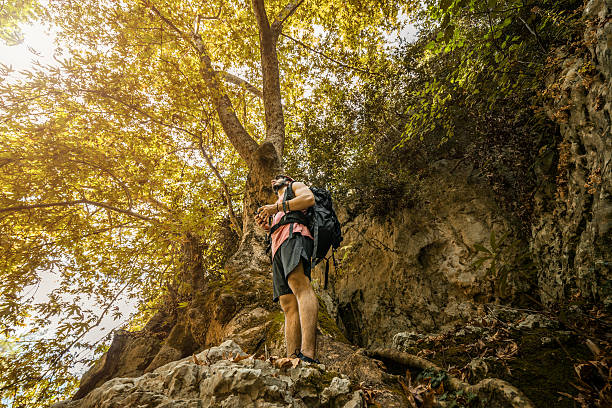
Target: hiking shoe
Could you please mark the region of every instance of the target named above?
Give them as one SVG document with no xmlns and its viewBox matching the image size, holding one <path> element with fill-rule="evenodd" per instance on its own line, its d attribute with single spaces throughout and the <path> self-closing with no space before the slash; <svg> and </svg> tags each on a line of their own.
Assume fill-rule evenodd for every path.
<svg viewBox="0 0 612 408">
<path fill-rule="evenodd" d="M 300 350 L 296 350 L 295 354 L 297 358 L 299 358 L 301 361 L 313 364 L 321 364 L 320 360 L 314 359 L 304 355 Z"/>
</svg>

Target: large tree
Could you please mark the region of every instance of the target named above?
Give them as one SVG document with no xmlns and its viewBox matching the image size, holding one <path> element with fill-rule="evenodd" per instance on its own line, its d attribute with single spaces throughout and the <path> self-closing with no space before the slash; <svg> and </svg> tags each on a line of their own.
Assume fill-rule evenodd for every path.
<svg viewBox="0 0 612 408">
<path fill-rule="evenodd" d="M 111 316 L 117 326 L 130 322 L 137 329 L 155 312 L 161 299 L 170 299 L 181 307 L 189 302 L 203 277 L 221 277 L 225 273 L 257 274 L 269 268 L 261 231 L 255 229 L 251 214 L 257 206 L 271 198 L 270 178 L 283 168 L 283 154 L 287 133 L 299 134 L 290 120 L 313 87 L 347 70 L 367 75 L 382 52 L 383 35 L 398 28 L 397 18 L 403 6 L 384 2 L 312 2 L 214 1 L 166 3 L 159 1 L 56 1 L 32 9 L 58 30 L 57 66 L 40 66 L 15 77 L 5 65 L 0 90 L 0 187 L 0 245 L 4 253 L 0 266 L 0 329 L 5 337 L 0 365 L 0 396 L 17 404 L 39 404 L 71 391 L 76 383 L 70 367 L 91 362 L 91 350 L 104 351 Z M 229 261 L 222 232 L 228 222 L 241 243 Z M 127 297 L 139 306 L 135 316 L 123 317 L 116 300 Z M 91 339 L 93 328 L 100 338 Z"/>
</svg>

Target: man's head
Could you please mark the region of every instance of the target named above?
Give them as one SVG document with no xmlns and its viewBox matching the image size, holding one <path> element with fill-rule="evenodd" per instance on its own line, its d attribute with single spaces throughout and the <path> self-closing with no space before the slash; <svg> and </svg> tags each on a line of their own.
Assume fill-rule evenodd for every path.
<svg viewBox="0 0 612 408">
<path fill-rule="evenodd" d="M 291 177 L 284 175 L 278 175 L 270 182 L 272 183 L 272 187 L 275 193 L 276 193 L 285 186 L 289 185 L 289 183 L 294 181 Z"/>
</svg>

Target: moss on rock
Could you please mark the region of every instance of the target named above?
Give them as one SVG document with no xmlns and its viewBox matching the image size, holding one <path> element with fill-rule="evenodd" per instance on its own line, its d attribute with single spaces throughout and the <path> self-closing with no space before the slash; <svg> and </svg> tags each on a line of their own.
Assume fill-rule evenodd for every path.
<svg viewBox="0 0 612 408">
<path fill-rule="evenodd" d="M 339 341 L 349 345 L 351 344 L 338 327 L 335 321 L 331 316 L 327 310 L 321 298 L 318 296 L 319 307 L 318 318 L 318 324 L 319 328 L 322 333 L 331 337 Z"/>
</svg>

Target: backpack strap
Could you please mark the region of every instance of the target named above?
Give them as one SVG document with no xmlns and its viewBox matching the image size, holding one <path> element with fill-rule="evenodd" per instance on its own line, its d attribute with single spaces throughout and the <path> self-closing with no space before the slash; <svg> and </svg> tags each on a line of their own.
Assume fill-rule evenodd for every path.
<svg viewBox="0 0 612 408">
<path fill-rule="evenodd" d="M 268 233 L 269 241 L 270 241 L 269 248 L 271 248 L 271 237 L 274 232 L 283 225 L 290 224 L 290 231 L 289 238 L 293 237 L 293 224 L 298 223 L 307 226 L 309 225 L 309 221 L 308 216 L 301 211 L 286 211 L 285 215 L 279 220 L 280 221 L 271 227 Z M 283 199 L 283 210 L 287 209 L 285 208 L 285 202 L 295 197 L 295 193 L 293 191 L 292 186 L 294 182 L 290 182 L 285 191 Z M 316 249 L 316 235 L 315 237 L 315 251 Z"/>
<path fill-rule="evenodd" d="M 278 223 L 271 227 L 269 231 L 270 236 L 282 225 L 290 224 L 290 231 L 289 238 L 293 237 L 293 223 L 299 223 L 304 225 L 308 225 L 308 219 L 306 215 L 301 211 L 287 211 Z M 283 199 L 283 209 L 285 209 L 285 202 L 295 197 L 292 187 L 294 182 L 290 182 L 290 184 L 286 188 Z"/>
<path fill-rule="evenodd" d="M 292 186 L 294 182 L 292 180 L 286 188 L 284 193 L 283 204 L 283 210 L 286 211 L 285 216 L 290 213 L 293 211 L 287 211 L 285 207 L 286 207 L 286 202 L 291 199 L 295 197 L 295 195 L 293 192 Z M 294 224 L 292 221 L 290 224 L 289 237 L 287 238 L 292 238 L 294 233 L 293 230 Z"/>
<path fill-rule="evenodd" d="M 327 257 L 326 259 L 325 257 L 326 263 L 326 265 L 324 279 L 324 290 L 327 290 L 328 284 L 329 264 L 329 257 Z M 334 271 L 337 271 L 337 262 L 335 258 L 335 251 L 336 251 L 333 247 L 331 256 L 333 261 L 334 269 Z"/>
<path fill-rule="evenodd" d="M 280 221 L 271 227 L 269 231 L 269 235 L 272 235 L 280 226 L 292 223 L 297 223 L 305 225 L 308 225 L 308 219 L 306 215 L 300 211 L 295 212 L 291 212 L 282 217 Z"/>
<path fill-rule="evenodd" d="M 313 236 L 314 243 L 313 252 L 314 264 L 316 267 L 316 264 L 321 260 L 316 258 L 317 254 L 318 246 L 318 234 L 319 236 L 318 229 L 318 225 L 315 223 L 313 227 L 314 231 L 310 231 Z"/>
<path fill-rule="evenodd" d="M 284 201 L 287 201 L 296 197 L 293 191 L 292 186 L 294 182 L 292 181 L 287 187 L 284 194 Z"/>
<path fill-rule="evenodd" d="M 326 263 L 324 279 L 324 290 L 327 290 L 328 284 L 329 265 L 329 260 L 330 259 L 326 258 Z"/>
</svg>

